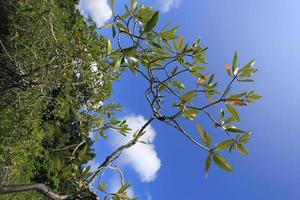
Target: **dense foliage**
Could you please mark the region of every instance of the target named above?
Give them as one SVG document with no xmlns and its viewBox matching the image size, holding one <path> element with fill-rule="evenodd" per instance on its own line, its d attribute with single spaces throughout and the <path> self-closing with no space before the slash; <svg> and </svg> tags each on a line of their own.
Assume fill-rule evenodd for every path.
<svg viewBox="0 0 300 200">
<path fill-rule="evenodd" d="M 107 190 L 106 184 L 102 183 L 101 176 L 120 155 L 125 150 L 139 142 L 146 143 L 139 139 L 145 134 L 145 130 L 155 119 L 172 127 L 181 133 L 195 145 L 207 153 L 205 171 L 206 175 L 212 163 L 231 173 L 232 167 L 220 153 L 225 150 L 232 151 L 236 149 L 243 155 L 249 154 L 245 147 L 251 132 L 235 127 L 240 118 L 236 106 L 245 106 L 260 98 L 254 91 L 233 93 L 231 89 L 234 82 L 252 82 L 250 78 L 256 71 L 253 60 L 241 67 L 238 63 L 238 54 L 234 55 L 231 66 L 225 64 L 225 71 L 229 77 L 228 85 L 218 87 L 214 74 L 206 71 L 205 48 L 201 46 L 198 38 L 189 45 L 183 37 L 176 34 L 177 27 L 164 26 L 159 31 L 158 27 L 159 12 L 143 5 L 138 5 L 137 1 L 132 0 L 130 6 L 125 5 L 125 13 L 119 14 L 113 13 L 113 21 L 102 28 L 112 28 L 112 40 L 97 35 L 95 25 L 90 19 L 85 22 L 75 7 L 77 2 L 73 0 L 27 1 L 7 0 L 1 2 L 1 22 L 1 50 L 0 60 L 1 64 L 0 91 L 1 104 L 0 127 L 0 185 L 42 183 L 48 186 L 54 193 L 67 195 L 56 199 L 95 199 L 96 194 L 107 199 L 130 199 L 127 195 L 127 189 L 131 186 L 122 180 L 122 186 L 116 194 Z M 146 98 L 152 112 L 147 122 L 136 132 L 128 143 L 119 147 L 102 162 L 95 170 L 91 171 L 90 166 L 83 167 L 84 163 L 94 158 L 94 153 L 91 147 L 92 141 L 88 135 L 92 129 L 98 137 L 106 138 L 105 131 L 112 128 L 124 136 L 130 131 L 125 121 L 118 121 L 114 116 L 114 111 L 119 111 L 121 106 L 113 104 L 101 105 L 110 96 L 112 82 L 117 79 L 123 71 L 128 69 L 135 75 L 143 77 L 147 84 Z M 182 120 L 197 121 L 200 113 L 207 117 L 218 130 L 224 133 L 222 139 L 213 137 L 196 122 L 195 126 L 199 133 L 199 139 L 195 139 L 181 124 Z M 11 199 L 38 199 L 44 197 L 36 193 L 25 193 L 8 197 Z M 115 2 L 110 0 L 112 10 Z M 42 189 L 32 188 L 43 193 Z M 194 85 L 188 83 L 192 78 Z M 118 172 L 122 173 L 120 169 L 115 167 Z"/>
<path fill-rule="evenodd" d="M 71 193 L 77 190 L 72 182 L 72 177 L 77 176 L 83 163 L 93 158 L 94 154 L 90 149 L 92 142 L 88 135 L 91 126 L 94 121 L 84 114 L 78 112 L 84 105 L 86 109 L 97 106 L 111 94 L 111 83 L 117 76 L 101 60 L 102 51 L 106 49 L 106 42 L 104 38 L 98 37 L 95 31 L 95 26 L 87 26 L 79 12 L 75 10 L 76 1 L 72 0 L 34 1 L 8 1 L 1 1 L 1 51 L 0 102 L 1 106 L 0 125 L 0 184 L 9 183 L 22 183 L 41 182 L 46 184 L 56 191 L 64 193 Z M 29 199 L 25 195 L 22 199 Z M 15 198 L 20 199 L 20 195 Z"/>
</svg>

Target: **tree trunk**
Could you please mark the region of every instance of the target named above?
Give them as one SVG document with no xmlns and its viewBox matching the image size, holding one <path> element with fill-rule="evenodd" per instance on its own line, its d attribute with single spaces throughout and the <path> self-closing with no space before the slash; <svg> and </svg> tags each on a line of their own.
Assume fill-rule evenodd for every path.
<svg viewBox="0 0 300 200">
<path fill-rule="evenodd" d="M 50 190 L 45 184 L 37 183 L 32 183 L 34 184 L 22 185 L 0 185 L 0 195 L 2 194 L 6 194 L 22 192 L 35 190 L 36 191 L 43 194 L 49 198 L 49 199 L 56 200 L 63 200 L 68 199 L 69 196 L 60 195 L 51 191 Z"/>
</svg>

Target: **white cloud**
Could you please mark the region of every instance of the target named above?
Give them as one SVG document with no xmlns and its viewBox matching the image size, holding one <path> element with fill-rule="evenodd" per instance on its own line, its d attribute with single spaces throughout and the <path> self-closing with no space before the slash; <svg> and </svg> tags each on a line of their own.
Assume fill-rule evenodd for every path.
<svg viewBox="0 0 300 200">
<path fill-rule="evenodd" d="M 82 15 L 86 18 L 87 18 L 90 16 L 96 23 L 98 27 L 99 27 L 103 26 L 105 22 L 109 20 L 112 16 L 112 11 L 107 2 L 107 0 L 80 0 L 78 5 L 77 7 L 80 11 Z"/>
<path fill-rule="evenodd" d="M 156 133 L 154 129 L 150 125 L 145 129 L 146 133 L 139 139 L 150 144 L 146 144 L 138 143 L 123 152 L 119 160 L 120 164 L 125 165 L 129 165 L 138 173 L 140 178 L 142 182 L 149 182 L 154 180 L 161 165 L 160 159 L 158 157 L 154 147 L 153 143 Z M 136 116 L 134 115 L 130 115 L 123 118 L 126 119 L 127 123 L 132 130 L 130 134 L 125 137 L 117 133 L 113 134 L 110 141 L 114 149 L 128 142 L 133 138 L 132 133 L 133 133 L 142 127 L 142 125 L 146 123 L 146 121 L 144 117 L 140 115 Z"/>
<path fill-rule="evenodd" d="M 181 2 L 181 0 L 161 0 L 159 1 L 160 5 L 161 11 L 166 13 L 167 12 L 172 8 L 178 8 Z"/>
<path fill-rule="evenodd" d="M 152 200 L 152 195 L 149 193 L 147 193 L 147 200 Z"/>
</svg>

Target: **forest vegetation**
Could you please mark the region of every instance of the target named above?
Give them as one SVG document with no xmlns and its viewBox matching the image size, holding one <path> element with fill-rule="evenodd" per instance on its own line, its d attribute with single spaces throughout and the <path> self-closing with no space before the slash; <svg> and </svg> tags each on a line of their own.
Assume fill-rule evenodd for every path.
<svg viewBox="0 0 300 200">
<path fill-rule="evenodd" d="M 200 45 L 200 40 L 196 39 L 192 44 L 188 44 L 183 37 L 176 34 L 177 27 L 164 26 L 161 30 L 156 29 L 159 19 L 159 12 L 132 0 L 130 5 L 126 5 L 122 14 L 114 14 L 113 20 L 101 28 L 112 29 L 112 37 L 108 38 L 101 35 L 93 19 L 85 19 L 76 8 L 78 0 L 50 0 L 44 1 L 30 0 L 1 0 L 0 5 L 0 66 L 0 199 L 96 199 L 98 195 L 103 199 L 131 199 L 126 192 L 131 184 L 125 182 L 117 193 L 112 194 L 106 190 L 106 183 L 99 183 L 95 189 L 91 187 L 95 179 L 118 158 L 122 151 L 136 144 L 144 133 L 145 128 L 155 120 L 165 123 L 184 135 L 191 143 L 208 153 L 204 167 L 207 174 L 212 162 L 226 171 L 232 172 L 232 167 L 219 152 L 227 150 L 232 151 L 236 150 L 245 155 L 249 154 L 245 147 L 251 132 L 235 127 L 240 120 L 237 108 L 253 103 L 261 97 L 253 91 L 234 93 L 231 90 L 233 82 L 252 82 L 251 76 L 256 72 L 254 59 L 242 66 L 239 65 L 237 52 L 235 53 L 231 64 L 225 66 L 224 71 L 229 78 L 229 84 L 219 87 L 213 74 L 207 70 L 205 56 L 206 48 Z M 107 137 L 106 132 L 112 129 L 125 136 L 131 131 L 126 122 L 117 118 L 116 112 L 121 112 L 121 106 L 117 103 L 107 103 L 113 91 L 112 84 L 120 78 L 127 71 L 131 71 L 134 75 L 143 77 L 148 84 L 145 99 L 151 109 L 150 118 L 134 135 L 131 141 L 117 149 L 103 161 L 94 172 L 85 164 L 94 158 L 96 153 L 92 148 L 92 144 Z M 196 120 L 199 113 L 206 115 L 215 127 L 224 133 L 225 139 L 213 144 L 211 137 Z M 179 119 L 195 121 L 195 128 L 199 133 L 199 138 L 192 138 L 180 123 Z M 180 76 L 186 74 L 195 81 L 195 87 L 189 87 Z M 208 111 L 208 108 L 218 109 L 218 116 Z M 91 130 L 98 132 L 96 139 L 90 137 Z M 169 105 L 173 108 L 166 112 L 164 103 Z M 194 102 L 200 98 L 204 99 L 201 105 Z M 110 1 L 113 9 L 114 1 Z"/>
</svg>

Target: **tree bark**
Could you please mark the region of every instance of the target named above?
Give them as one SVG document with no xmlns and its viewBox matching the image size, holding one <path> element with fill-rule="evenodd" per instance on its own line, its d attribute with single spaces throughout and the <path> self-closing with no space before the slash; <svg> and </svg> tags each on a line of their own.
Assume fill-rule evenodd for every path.
<svg viewBox="0 0 300 200">
<path fill-rule="evenodd" d="M 22 192 L 35 190 L 36 191 L 43 194 L 49 198 L 49 199 L 56 200 L 66 200 L 70 196 L 60 195 L 54 192 L 50 191 L 50 188 L 44 184 L 40 183 L 32 183 L 34 184 L 22 185 L 0 185 L 0 195 L 2 194 L 6 194 Z"/>
</svg>

